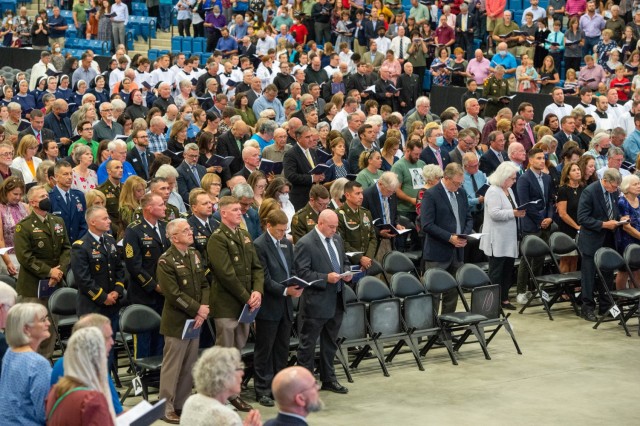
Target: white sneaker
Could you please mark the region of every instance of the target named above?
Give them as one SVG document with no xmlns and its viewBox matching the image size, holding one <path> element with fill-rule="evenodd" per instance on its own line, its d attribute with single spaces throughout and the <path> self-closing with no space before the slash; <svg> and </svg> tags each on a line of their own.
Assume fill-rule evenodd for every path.
<svg viewBox="0 0 640 426">
<path fill-rule="evenodd" d="M 527 303 L 529 299 L 526 294 L 527 293 L 520 293 L 518 294 L 517 295 L 516 300 L 518 304 L 523 305 Z"/>
</svg>

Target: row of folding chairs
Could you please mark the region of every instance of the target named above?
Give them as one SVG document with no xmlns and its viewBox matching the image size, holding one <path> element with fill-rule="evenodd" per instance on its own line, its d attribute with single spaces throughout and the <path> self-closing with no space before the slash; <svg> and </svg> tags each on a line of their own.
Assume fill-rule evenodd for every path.
<svg viewBox="0 0 640 426">
<path fill-rule="evenodd" d="M 409 271 L 397 271 L 391 277 L 389 286 L 376 277 L 368 276 L 360 280 L 355 292 L 346 287 L 346 308 L 339 333 L 337 357 L 344 370 L 349 382 L 353 381 L 351 370 L 357 368 L 370 350 L 377 360 L 385 376 L 390 376 L 387 366 L 405 345 L 409 348 L 419 369 L 423 372 L 422 358 L 438 343 L 444 345 L 453 364 L 458 365 L 456 353 L 471 335 L 475 336 L 473 343 L 479 344 L 487 360 L 491 360 L 487 346 L 503 326 L 511 337 L 518 354 L 522 353 L 509 322 L 501 307 L 498 285 L 492 284 L 486 273 L 478 265 L 466 264 L 458 271 L 455 278 L 445 270 L 437 268 L 428 270 L 421 279 Z M 463 310 L 451 313 L 437 314 L 441 295 L 454 290 L 462 302 Z M 464 291 L 470 291 L 471 305 L 467 302 Z M 399 256 L 389 255 L 411 262 L 401 252 Z M 349 347 L 355 359 L 349 364 Z M 385 353 L 385 347 L 392 349 Z"/>
</svg>

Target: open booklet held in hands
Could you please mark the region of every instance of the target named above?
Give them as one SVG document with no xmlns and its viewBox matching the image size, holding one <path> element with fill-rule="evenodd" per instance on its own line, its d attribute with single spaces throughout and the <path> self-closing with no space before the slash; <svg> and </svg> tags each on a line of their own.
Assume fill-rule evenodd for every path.
<svg viewBox="0 0 640 426">
<path fill-rule="evenodd" d="M 323 281 L 321 279 L 308 282 L 296 276 L 293 276 L 286 280 L 279 283 L 287 287 L 291 287 L 294 286 L 300 288 L 305 288 L 310 286 L 314 284 L 315 283 Z"/>
<path fill-rule="evenodd" d="M 529 205 L 535 205 L 541 202 L 540 198 L 539 200 L 535 200 L 524 203 L 516 207 L 516 210 L 522 210 L 528 206 Z"/>
</svg>

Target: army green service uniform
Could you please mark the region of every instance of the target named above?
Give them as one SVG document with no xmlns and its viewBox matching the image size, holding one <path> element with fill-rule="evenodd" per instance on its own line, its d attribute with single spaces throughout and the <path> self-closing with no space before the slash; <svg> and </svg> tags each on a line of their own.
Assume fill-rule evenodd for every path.
<svg viewBox="0 0 640 426">
<path fill-rule="evenodd" d="M 503 78 L 499 79 L 493 75 L 485 80 L 483 90 L 483 97 L 488 100 L 484 113 L 486 117 L 495 117 L 500 109 L 508 105 L 499 100 L 500 97 L 509 95 L 508 81 Z"/>
<path fill-rule="evenodd" d="M 165 203 L 166 207 L 166 211 L 164 220 L 166 223 L 170 222 L 170 221 L 181 217 L 179 210 L 176 206 L 167 202 L 168 203 Z"/>
<path fill-rule="evenodd" d="M 98 186 L 97 189 L 105 195 L 106 199 L 105 208 L 106 208 L 112 223 L 111 222 L 112 235 L 116 236 L 120 236 L 119 232 L 123 231 L 119 208 L 119 199 L 122 185 L 115 186 L 108 178 L 104 183 Z"/>
<path fill-rule="evenodd" d="M 348 204 L 344 203 L 340 209 L 336 212 L 339 220 L 338 227 L 338 232 L 344 241 L 345 247 L 345 252 L 362 252 L 363 254 L 354 255 L 349 258 L 352 265 L 358 264 L 363 256 L 374 258 L 377 246 L 377 241 L 372 218 L 370 211 L 366 208 L 360 207 L 357 211 L 350 208 Z"/>
<path fill-rule="evenodd" d="M 227 347 L 243 348 L 247 340 L 249 328 L 249 324 L 238 324 L 237 320 L 253 291 L 264 294 L 264 272 L 255 248 L 247 231 L 241 229 L 233 230 L 221 222 L 219 228 L 215 230 L 209 239 L 207 247 L 209 263 L 213 276 L 210 307 L 215 319 L 217 338 L 216 344 Z"/>
<path fill-rule="evenodd" d="M 308 202 L 304 207 L 296 212 L 292 218 L 291 227 L 291 232 L 294 244 L 303 236 L 315 228 L 317 223 L 319 214 L 313 209 Z"/>
</svg>

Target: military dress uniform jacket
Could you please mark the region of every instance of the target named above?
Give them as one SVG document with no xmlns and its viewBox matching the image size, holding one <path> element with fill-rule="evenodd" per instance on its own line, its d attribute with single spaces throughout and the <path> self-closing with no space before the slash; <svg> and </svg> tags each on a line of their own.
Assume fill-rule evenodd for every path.
<svg viewBox="0 0 640 426">
<path fill-rule="evenodd" d="M 499 100 L 500 97 L 509 95 L 509 91 L 508 82 L 504 79 L 499 79 L 494 76 L 485 79 L 483 91 L 483 97 L 488 100 L 484 113 L 485 117 L 495 117 L 500 109 L 506 106 L 503 102 Z"/>
<path fill-rule="evenodd" d="M 237 232 L 232 230 L 223 223 L 210 237 L 207 247 L 209 263 L 213 276 L 210 305 L 214 318 L 238 318 L 252 291 L 257 291 L 263 294 L 264 282 L 264 274 L 262 266 L 248 232 L 238 228 Z"/>
<path fill-rule="evenodd" d="M 113 235 L 118 235 L 121 223 L 119 209 L 119 201 L 121 189 L 121 185 L 116 186 L 108 179 L 102 184 L 95 188 L 100 191 L 105 195 L 106 199 L 105 207 L 112 222 L 111 227 Z"/>
<path fill-rule="evenodd" d="M 195 319 L 199 308 L 204 304 L 209 304 L 209 284 L 205 277 L 203 259 L 195 248 L 189 247 L 185 256 L 176 247 L 172 245 L 158 260 L 157 278 L 165 298 L 160 329 L 161 334 L 168 337 L 181 338 L 185 323 L 189 319 Z"/>
<path fill-rule="evenodd" d="M 291 226 L 291 232 L 293 239 L 293 243 L 295 243 L 303 236 L 315 228 L 317 223 L 319 214 L 307 203 L 304 207 L 296 212 L 292 219 Z"/>
<path fill-rule="evenodd" d="M 358 254 L 350 257 L 351 264 L 357 264 L 363 256 L 374 259 L 377 246 L 377 240 L 374 228 L 373 221 L 370 211 L 365 208 L 361 207 L 356 211 L 352 210 L 347 203 L 344 203 L 340 209 L 336 212 L 339 220 L 338 227 L 338 231 L 344 242 L 345 252 L 361 252 L 364 254 Z"/>
<path fill-rule="evenodd" d="M 161 221 L 157 221 L 162 237 L 144 220 L 133 223 L 126 229 L 124 238 L 125 254 L 125 264 L 131 278 L 128 288 L 128 298 L 131 303 L 138 303 L 148 305 L 163 303 L 163 296 L 154 290 L 157 284 L 156 277 L 157 262 L 160 257 L 170 246 L 166 237 L 166 224 Z"/>
<path fill-rule="evenodd" d="M 105 243 L 103 247 L 88 231 L 82 238 L 74 242 L 71 248 L 71 266 L 78 289 L 78 316 L 90 313 L 99 313 L 111 318 L 119 313 L 120 301 L 124 291 L 124 268 L 117 252 L 115 238 L 105 233 L 103 236 Z M 108 294 L 115 290 L 120 296 L 115 304 L 108 306 L 104 304 Z"/>
<path fill-rule="evenodd" d="M 210 280 L 210 268 L 208 268 L 208 260 L 207 247 L 208 241 L 213 232 L 218 228 L 220 223 L 211 216 L 208 220 L 210 230 L 208 230 L 202 222 L 196 216 L 192 215 L 187 220 L 192 229 L 194 241 L 193 246 L 200 254 L 201 260 L 205 266 L 204 270 L 206 275 Z"/>
<path fill-rule="evenodd" d="M 62 218 L 47 214 L 44 222 L 33 212 L 16 225 L 14 240 L 16 256 L 21 267 L 17 282 L 17 293 L 24 297 L 37 297 L 38 281 L 49 277 L 50 269 L 59 265 L 65 275 L 70 263 L 70 245 L 64 223 Z"/>
</svg>

